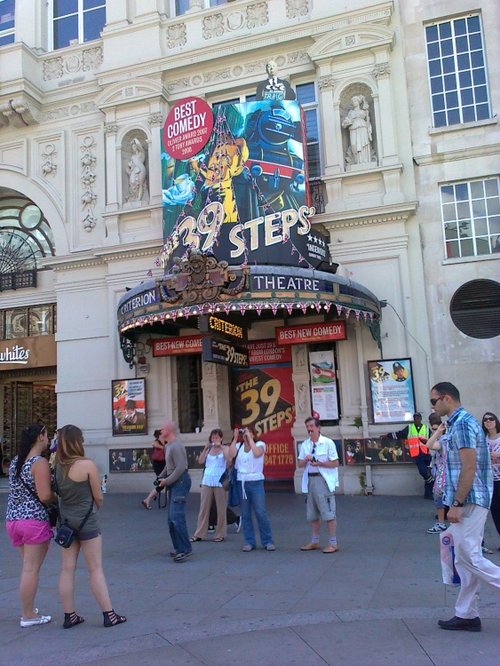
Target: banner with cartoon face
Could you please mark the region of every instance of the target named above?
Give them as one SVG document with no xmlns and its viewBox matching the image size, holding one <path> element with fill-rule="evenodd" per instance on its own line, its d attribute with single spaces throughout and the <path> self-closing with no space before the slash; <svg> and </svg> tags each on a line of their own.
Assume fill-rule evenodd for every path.
<svg viewBox="0 0 500 666">
<path fill-rule="evenodd" d="M 162 262 L 167 273 L 172 266 L 174 258 L 184 256 L 190 247 L 210 254 L 233 265 L 252 264 L 284 265 L 316 268 L 325 262 L 330 263 L 327 238 L 311 227 L 315 209 L 309 205 L 304 124 L 299 103 L 290 100 L 219 104 L 211 108 L 202 99 L 188 98 L 175 104 L 170 112 L 162 132 L 163 245 Z"/>
</svg>

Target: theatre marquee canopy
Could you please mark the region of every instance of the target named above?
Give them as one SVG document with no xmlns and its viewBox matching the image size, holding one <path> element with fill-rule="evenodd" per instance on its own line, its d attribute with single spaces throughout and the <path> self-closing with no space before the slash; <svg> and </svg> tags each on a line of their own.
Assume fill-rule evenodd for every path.
<svg viewBox="0 0 500 666">
<path fill-rule="evenodd" d="M 122 296 L 118 306 L 118 326 L 121 335 L 132 339 L 143 330 L 165 331 L 164 326 L 173 334 L 180 327 L 198 327 L 198 319 L 200 315 L 220 312 L 230 316 L 235 322 L 243 318 L 249 321 L 260 316 L 275 316 L 291 318 L 298 316 L 323 314 L 328 319 L 336 318 L 360 320 L 369 326 L 374 338 L 378 339 L 380 305 L 376 296 L 360 284 L 338 275 L 323 271 L 280 266 L 249 266 L 236 268 L 196 252 L 189 252 L 187 257 L 179 262 L 177 271 L 156 279 L 145 281 Z"/>
</svg>

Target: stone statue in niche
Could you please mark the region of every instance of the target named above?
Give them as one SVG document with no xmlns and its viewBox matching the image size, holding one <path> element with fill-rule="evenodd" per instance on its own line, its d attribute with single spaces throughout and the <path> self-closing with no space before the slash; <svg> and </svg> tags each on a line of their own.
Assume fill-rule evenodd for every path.
<svg viewBox="0 0 500 666">
<path fill-rule="evenodd" d="M 131 148 L 132 154 L 126 169 L 129 179 L 129 187 L 127 201 L 134 201 L 141 202 L 144 196 L 146 181 L 146 168 L 145 163 L 146 155 L 145 150 L 139 139 L 135 138 L 131 141 Z"/>
<path fill-rule="evenodd" d="M 342 127 L 349 129 L 349 140 L 350 144 L 346 154 L 346 164 L 368 164 L 372 162 L 372 127 L 370 117 L 369 106 L 364 95 L 356 95 L 351 98 L 352 107 L 342 123 Z"/>
</svg>

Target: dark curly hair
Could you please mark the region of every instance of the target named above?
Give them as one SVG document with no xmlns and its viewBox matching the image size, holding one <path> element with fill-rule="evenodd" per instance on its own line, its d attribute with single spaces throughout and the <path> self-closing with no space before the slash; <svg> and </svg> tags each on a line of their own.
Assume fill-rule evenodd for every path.
<svg viewBox="0 0 500 666">
<path fill-rule="evenodd" d="M 36 442 L 39 436 L 47 432 L 45 424 L 36 423 L 25 427 L 21 434 L 21 441 L 18 453 L 16 465 L 15 478 L 19 477 L 24 464 L 30 451 Z"/>
</svg>

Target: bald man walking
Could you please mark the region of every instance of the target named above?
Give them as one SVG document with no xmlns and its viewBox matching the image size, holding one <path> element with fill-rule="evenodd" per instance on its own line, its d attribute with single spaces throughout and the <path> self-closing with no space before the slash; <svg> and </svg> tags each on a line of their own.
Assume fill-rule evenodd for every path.
<svg viewBox="0 0 500 666">
<path fill-rule="evenodd" d="M 175 554 L 172 560 L 177 563 L 184 562 L 192 554 L 192 548 L 187 527 L 185 513 L 186 502 L 191 486 L 191 479 L 188 472 L 187 454 L 184 445 L 177 436 L 177 425 L 172 421 L 166 421 L 162 427 L 159 437 L 160 441 L 164 443 L 165 449 L 165 466 L 159 477 L 161 487 L 166 487 L 168 494 L 168 526 Z"/>
</svg>

